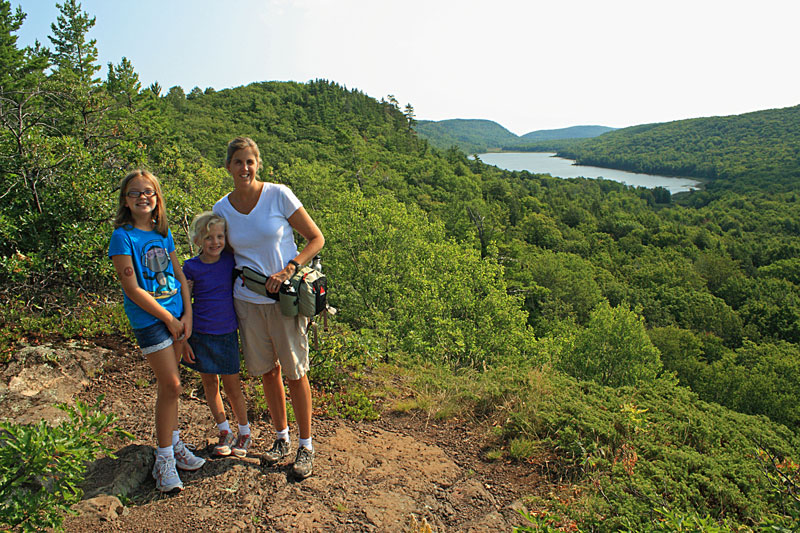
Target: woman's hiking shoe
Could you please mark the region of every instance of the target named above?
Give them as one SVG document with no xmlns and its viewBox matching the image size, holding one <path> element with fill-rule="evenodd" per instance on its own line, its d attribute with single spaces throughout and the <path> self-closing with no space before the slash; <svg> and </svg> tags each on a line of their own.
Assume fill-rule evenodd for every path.
<svg viewBox="0 0 800 533">
<path fill-rule="evenodd" d="M 183 484 L 179 477 L 176 467 L 176 462 L 174 458 L 169 458 L 162 456 L 156 455 L 155 463 L 153 469 L 152 474 L 156 482 L 156 487 L 160 492 L 165 492 L 179 491 L 183 489 Z"/>
<path fill-rule="evenodd" d="M 235 437 L 231 431 L 221 431 L 219 435 L 218 444 L 214 447 L 212 455 L 222 457 L 231 455 L 233 446 L 236 440 Z"/>
<path fill-rule="evenodd" d="M 263 458 L 267 465 L 271 465 L 280 461 L 289 454 L 289 443 L 282 439 L 276 439 L 270 449 L 264 453 Z"/>
<path fill-rule="evenodd" d="M 199 469 L 205 464 L 205 460 L 194 455 L 190 449 L 180 440 L 173 447 L 176 467 L 182 470 L 193 471 Z"/>
<path fill-rule="evenodd" d="M 231 448 L 231 452 L 234 456 L 242 458 L 247 455 L 247 451 L 251 443 L 251 436 L 249 433 L 244 435 L 241 434 L 239 435 L 235 445 Z"/>
<path fill-rule="evenodd" d="M 313 470 L 313 461 L 314 451 L 302 446 L 298 448 L 296 457 L 294 462 L 293 469 L 294 476 L 299 479 L 304 479 L 310 476 Z"/>
</svg>

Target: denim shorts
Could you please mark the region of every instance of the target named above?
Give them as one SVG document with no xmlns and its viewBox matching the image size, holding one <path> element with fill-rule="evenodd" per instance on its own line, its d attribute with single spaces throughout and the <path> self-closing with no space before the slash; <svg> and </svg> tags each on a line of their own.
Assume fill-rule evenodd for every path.
<svg viewBox="0 0 800 533">
<path fill-rule="evenodd" d="M 132 330 L 135 336 L 143 354 L 146 355 L 153 353 L 173 345 L 173 338 L 165 324 L 161 320 L 149 326 Z"/>
<path fill-rule="evenodd" d="M 225 334 L 209 334 L 193 332 L 188 341 L 195 355 L 195 363 L 181 361 L 184 365 L 201 373 L 223 375 L 239 374 L 240 368 L 240 356 L 238 331 Z"/>
</svg>

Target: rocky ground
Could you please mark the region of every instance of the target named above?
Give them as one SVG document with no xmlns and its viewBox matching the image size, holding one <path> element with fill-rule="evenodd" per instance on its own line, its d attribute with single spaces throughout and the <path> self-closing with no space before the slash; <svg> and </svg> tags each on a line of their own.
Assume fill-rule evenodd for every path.
<svg viewBox="0 0 800 533">
<path fill-rule="evenodd" d="M 252 421 L 254 442 L 247 458 L 210 459 L 200 471 L 182 474 L 185 490 L 172 496 L 156 492 L 152 478 L 154 379 L 144 359 L 132 346 L 101 339 L 93 343 L 49 344 L 24 348 L 2 372 L 0 383 L 0 408 L 5 417 L 24 424 L 44 418 L 55 420 L 64 414 L 51 405 L 78 397 L 89 402 L 104 394 L 103 408 L 119 415 L 119 424 L 136 437 L 133 442 L 111 443 L 118 452 L 116 459 L 103 458 L 91 465 L 78 516 L 66 518 L 65 528 L 67 532 L 140 531 L 442 531 L 508 531 L 527 522 L 518 513 L 531 496 L 546 497 L 559 489 L 541 475 L 542 469 L 531 465 L 485 460 L 486 430 L 456 421 L 433 421 L 422 415 L 384 412 L 379 422 L 361 423 L 315 415 L 314 440 L 316 456 L 313 476 L 300 482 L 290 476 L 290 461 L 270 467 L 261 463 L 261 454 L 270 446 L 274 436 L 266 419 Z M 199 391 L 192 389 L 192 376 L 187 374 L 180 414 L 183 440 L 196 446 L 198 455 L 208 457 L 208 450 L 215 443 L 217 431 Z"/>
</svg>

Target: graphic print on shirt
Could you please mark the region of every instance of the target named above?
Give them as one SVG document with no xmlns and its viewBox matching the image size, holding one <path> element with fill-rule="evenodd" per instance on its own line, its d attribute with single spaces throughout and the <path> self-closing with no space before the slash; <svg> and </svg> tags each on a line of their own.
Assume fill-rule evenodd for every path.
<svg viewBox="0 0 800 533">
<path fill-rule="evenodd" d="M 173 273 L 168 271 L 171 261 L 167 250 L 162 246 L 162 242 L 158 240 L 152 240 L 145 244 L 142 250 L 141 262 L 143 269 L 142 275 L 145 279 L 156 281 L 157 285 L 156 289 L 150 293 L 155 299 L 166 298 L 175 295 L 178 291 Z"/>
</svg>

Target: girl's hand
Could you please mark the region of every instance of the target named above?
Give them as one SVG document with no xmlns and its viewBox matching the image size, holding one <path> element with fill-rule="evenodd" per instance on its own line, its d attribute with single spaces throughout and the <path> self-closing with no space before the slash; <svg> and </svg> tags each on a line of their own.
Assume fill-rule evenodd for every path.
<svg viewBox="0 0 800 533">
<path fill-rule="evenodd" d="M 185 325 L 182 321 L 178 319 L 173 316 L 169 323 L 166 324 L 172 336 L 175 341 L 183 340 L 186 338 L 185 333 Z"/>
<path fill-rule="evenodd" d="M 192 363 L 196 363 L 196 358 L 192 348 L 191 347 L 188 342 L 183 342 L 182 356 L 181 359 L 186 362 Z"/>
</svg>

